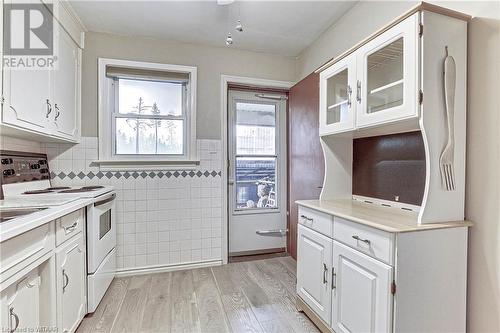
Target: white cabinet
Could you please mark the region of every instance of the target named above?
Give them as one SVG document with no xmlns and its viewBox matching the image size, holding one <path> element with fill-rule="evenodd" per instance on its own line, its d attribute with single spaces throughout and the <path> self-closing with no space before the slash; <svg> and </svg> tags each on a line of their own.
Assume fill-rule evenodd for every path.
<svg viewBox="0 0 500 333">
<path fill-rule="evenodd" d="M 75 331 L 86 312 L 86 300 L 85 283 L 86 279 L 85 264 L 85 251 L 83 238 L 83 234 L 81 233 L 59 249 L 56 254 L 57 284 L 57 320 L 59 330 L 63 332 L 73 332 Z"/>
<path fill-rule="evenodd" d="M 378 126 L 418 117 L 420 108 L 419 94 L 420 42 L 419 33 L 420 13 L 415 13 L 405 19 L 351 52 L 347 55 L 320 72 L 320 136 L 352 131 L 369 127 Z"/>
<path fill-rule="evenodd" d="M 330 324 L 331 318 L 331 282 L 331 276 L 330 278 L 332 255 L 332 240 L 329 238 L 301 225 L 298 225 L 298 246 L 297 253 L 298 258 L 307 258 L 307 260 L 299 260 L 297 263 L 297 292 L 304 302 L 312 308 L 322 319 L 325 323 Z"/>
<path fill-rule="evenodd" d="M 79 69 L 80 64 L 79 57 L 79 48 L 64 29 L 59 29 L 56 40 L 59 42 L 59 50 L 57 68 L 52 71 L 53 75 L 51 100 L 53 101 L 53 114 L 51 118 L 51 122 L 57 135 L 72 140 L 78 135 L 79 128 L 78 127 L 80 114 L 79 101 L 79 88 L 80 90 Z"/>
<path fill-rule="evenodd" d="M 45 131 L 49 123 L 49 118 L 53 109 L 50 100 L 51 71 L 46 69 L 40 70 L 30 70 L 12 69 L 8 67 L 4 67 L 3 76 L 3 86 L 2 123 L 33 131 Z"/>
<path fill-rule="evenodd" d="M 2 94 L 1 127 L 5 134 L 38 139 L 45 141 L 61 140 L 75 142 L 79 141 L 80 123 L 80 85 L 81 77 L 80 72 L 81 50 L 66 31 L 64 27 L 54 20 L 54 51 L 54 67 L 43 68 L 39 69 L 17 67 L 13 68 L 3 64 L 2 70 L 3 74 L 0 87 Z M 49 9 L 45 8 L 49 14 Z"/>
<path fill-rule="evenodd" d="M 10 286 L 3 292 L 1 297 L 2 301 L 1 313 L 2 321 L 2 330 L 10 332 L 20 332 L 32 330 L 40 327 L 40 290 L 41 278 L 36 269 Z M 4 328 L 4 318 L 7 325 Z"/>
<path fill-rule="evenodd" d="M 353 54 L 344 58 L 327 69 L 320 73 L 320 125 L 319 127 L 320 135 L 324 135 L 353 130 L 355 125 L 355 100 L 353 100 L 353 90 L 356 86 L 356 58 Z"/>
<path fill-rule="evenodd" d="M 419 103 L 417 99 L 419 58 L 418 48 L 419 36 L 418 38 L 419 16 L 418 12 L 409 17 L 364 45 L 356 52 L 358 68 L 357 74 L 358 80 L 358 86 L 356 94 L 358 101 L 356 122 L 358 127 L 363 127 L 400 120 L 410 117 L 418 116 Z"/>
<path fill-rule="evenodd" d="M 334 240 L 333 245 L 333 265 L 336 275 L 332 297 L 332 327 L 336 333 L 349 332 L 391 332 L 392 302 L 391 286 L 393 273 L 392 267 L 367 256 Z"/>
</svg>

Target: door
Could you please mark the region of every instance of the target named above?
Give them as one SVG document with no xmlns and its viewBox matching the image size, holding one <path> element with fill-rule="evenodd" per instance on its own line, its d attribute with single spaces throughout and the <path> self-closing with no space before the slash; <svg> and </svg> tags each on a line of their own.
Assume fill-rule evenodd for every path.
<svg viewBox="0 0 500 333">
<path fill-rule="evenodd" d="M 85 314 L 86 306 L 86 296 L 85 283 L 86 279 L 85 262 L 85 251 L 83 243 L 83 234 L 80 234 L 66 245 L 56 254 L 57 278 L 58 320 L 58 330 L 64 332 L 74 332 Z"/>
<path fill-rule="evenodd" d="M 52 104 L 50 100 L 50 84 L 51 72 L 50 68 L 44 69 L 15 68 L 3 66 L 3 90 L 2 95 L 3 99 L 2 108 L 2 122 L 11 125 L 25 129 L 44 133 L 48 132 L 47 126 L 49 117 L 53 111 Z M 49 10 L 44 7 L 45 10 Z"/>
<path fill-rule="evenodd" d="M 321 192 L 324 175 L 324 158 L 319 137 L 319 74 L 312 73 L 291 88 L 289 95 L 288 134 L 288 184 L 289 220 L 288 224 L 289 232 L 287 249 L 293 258 L 297 259 L 297 239 L 298 207 L 295 200 L 318 199 Z"/>
<path fill-rule="evenodd" d="M 322 318 L 327 324 L 331 324 L 331 282 L 332 244 L 333 241 L 329 238 L 301 225 L 298 225 L 297 281 L 297 293 L 305 303 L 309 305 L 314 312 Z"/>
<path fill-rule="evenodd" d="M 41 278 L 38 272 L 38 268 L 34 270 L 14 284 L 4 290 L 1 297 L 1 304 L 2 331 L 9 332 L 25 332 L 34 331 L 40 327 L 40 290 Z"/>
<path fill-rule="evenodd" d="M 353 100 L 353 90 L 356 84 L 356 59 L 354 55 L 349 55 L 320 73 L 320 135 L 325 135 L 353 130 L 355 118 L 355 104 Z"/>
<path fill-rule="evenodd" d="M 96 198 L 96 202 L 94 204 L 87 206 L 87 240 L 88 262 L 88 271 L 90 275 L 95 272 L 108 254 L 116 247 L 116 227 L 115 204 L 116 193 L 107 193 Z"/>
<path fill-rule="evenodd" d="M 335 270 L 334 289 L 332 295 L 332 327 L 336 333 L 387 332 L 391 331 L 393 295 L 391 293 L 391 284 L 393 276 L 392 267 L 337 242 L 333 240 L 333 266 Z"/>
<path fill-rule="evenodd" d="M 56 135 L 71 139 L 78 135 L 77 130 L 77 124 L 79 112 L 79 99 L 78 101 L 79 91 L 78 79 L 79 73 L 79 50 L 77 46 L 66 31 L 59 27 L 56 41 L 58 42 L 59 48 L 57 67 L 53 72 L 53 85 L 52 98 L 54 105 L 54 111 L 50 118 L 55 129 Z"/>
<path fill-rule="evenodd" d="M 267 94 L 263 95 L 255 92 L 230 90 L 228 95 L 228 116 L 229 196 L 229 256 L 246 255 L 285 251 L 286 241 L 286 96 L 282 94 Z"/>
<path fill-rule="evenodd" d="M 419 14 L 416 13 L 366 44 L 357 51 L 358 57 L 358 79 L 356 96 L 359 104 L 357 108 L 357 127 L 364 127 L 418 116 L 419 104 L 417 100 L 419 57 L 418 36 Z"/>
</svg>

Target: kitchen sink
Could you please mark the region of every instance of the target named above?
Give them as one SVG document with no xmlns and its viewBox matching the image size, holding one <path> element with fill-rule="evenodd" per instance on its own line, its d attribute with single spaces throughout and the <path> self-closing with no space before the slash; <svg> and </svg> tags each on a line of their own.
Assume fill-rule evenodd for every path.
<svg viewBox="0 0 500 333">
<path fill-rule="evenodd" d="M 0 223 L 8 221 L 18 217 L 20 217 L 34 213 L 35 213 L 43 210 L 47 208 L 31 208 L 27 209 L 16 209 L 4 210 L 0 210 Z"/>
</svg>

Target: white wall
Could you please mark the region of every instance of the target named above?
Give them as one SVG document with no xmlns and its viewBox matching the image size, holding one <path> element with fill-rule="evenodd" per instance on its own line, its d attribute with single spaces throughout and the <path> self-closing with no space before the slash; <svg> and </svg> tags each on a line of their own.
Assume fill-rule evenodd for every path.
<svg viewBox="0 0 500 333">
<path fill-rule="evenodd" d="M 469 248 L 468 303 L 467 324 L 469 332 L 500 332 L 500 167 L 499 163 L 500 149 L 500 117 L 500 2 L 496 1 L 485 2 L 475 1 L 450 1 L 433 3 L 475 16 L 469 24 L 468 107 L 466 217 L 477 224 L 469 231 Z M 334 25 L 326 31 L 308 48 L 302 52 L 297 61 L 297 79 L 301 79 L 325 62 L 341 53 L 414 5 L 414 2 L 359 2 Z"/>
<path fill-rule="evenodd" d="M 82 62 L 82 136 L 97 136 L 97 57 L 103 57 L 130 60 L 197 66 L 198 70 L 197 105 L 197 137 L 201 139 L 220 139 L 221 127 L 220 83 L 221 74 L 225 74 L 288 81 L 293 81 L 295 77 L 295 58 L 238 50 L 230 48 L 215 47 L 141 38 L 126 37 L 107 34 L 88 32 L 86 36 Z"/>
</svg>

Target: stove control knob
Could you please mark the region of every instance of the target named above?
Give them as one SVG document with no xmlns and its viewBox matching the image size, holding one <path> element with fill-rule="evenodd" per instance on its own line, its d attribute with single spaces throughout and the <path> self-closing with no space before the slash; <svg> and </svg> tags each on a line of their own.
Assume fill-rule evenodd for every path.
<svg viewBox="0 0 500 333">
<path fill-rule="evenodd" d="M 40 169 L 40 164 L 31 164 L 30 168 L 33 169 Z"/>
<path fill-rule="evenodd" d="M 1 159 L 1 164 L 5 165 L 8 164 L 12 164 L 13 162 L 12 158 L 3 158 L 5 159 Z"/>
<path fill-rule="evenodd" d="M 42 165 L 46 165 L 47 163 L 47 161 L 45 160 L 40 160 L 39 159 L 38 164 Z"/>
<path fill-rule="evenodd" d="M 40 173 L 47 173 L 50 171 L 48 169 L 44 168 L 45 169 L 40 169 Z"/>
<path fill-rule="evenodd" d="M 3 171 L 3 175 L 6 176 L 10 176 L 15 174 L 15 170 L 13 169 L 7 169 Z"/>
</svg>

